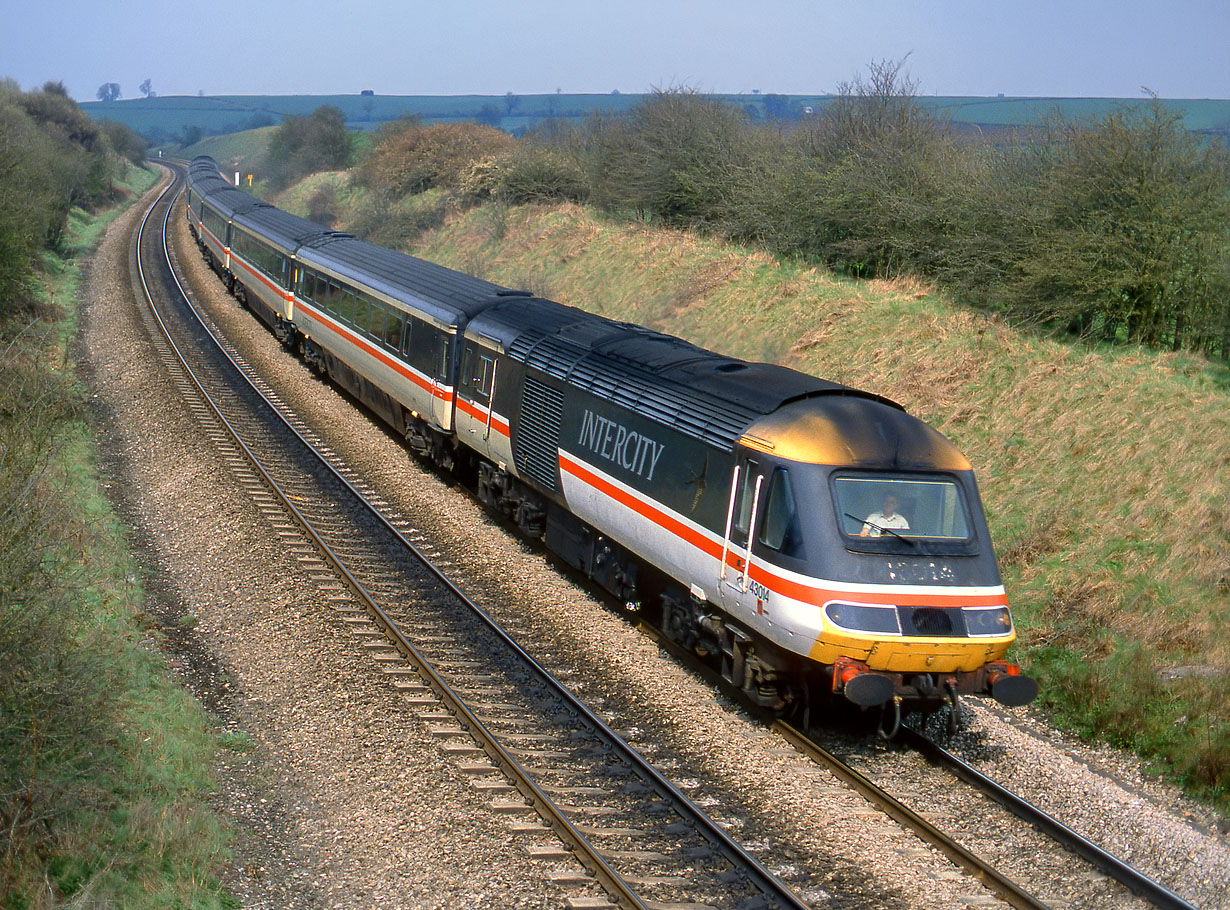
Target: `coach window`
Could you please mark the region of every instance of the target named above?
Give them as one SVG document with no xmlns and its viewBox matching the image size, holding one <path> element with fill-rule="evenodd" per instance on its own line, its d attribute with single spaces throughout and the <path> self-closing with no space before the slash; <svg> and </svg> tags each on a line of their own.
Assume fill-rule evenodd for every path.
<svg viewBox="0 0 1230 910">
<path fill-rule="evenodd" d="M 474 391 L 476 398 L 489 399 L 491 391 L 491 386 L 494 370 L 494 357 L 481 348 L 467 346 L 463 358 L 462 370 L 466 386 Z"/>
<path fill-rule="evenodd" d="M 348 288 L 343 288 L 341 293 L 338 298 L 334 303 L 332 309 L 333 314 L 337 317 L 344 320 L 348 320 L 353 309 L 354 305 L 354 293 Z"/>
<path fill-rule="evenodd" d="M 383 331 L 384 313 L 384 308 L 382 303 L 371 299 L 368 304 L 367 317 L 361 328 L 370 338 L 379 338 Z"/>
<path fill-rule="evenodd" d="M 367 322 L 367 312 L 369 305 L 369 301 L 364 295 L 356 294 L 354 298 L 354 305 L 350 315 L 350 320 L 353 325 L 358 328 L 362 328 L 366 326 Z"/>
<path fill-rule="evenodd" d="M 400 351 L 405 325 L 403 314 L 395 311 L 389 311 L 386 315 L 385 331 L 383 340 L 386 347 L 395 352 Z"/>
<path fill-rule="evenodd" d="M 447 384 L 453 382 L 452 365 L 454 357 L 452 336 L 441 334 L 439 341 L 439 345 L 437 350 L 438 356 L 436 364 L 436 375 Z"/>
<path fill-rule="evenodd" d="M 400 350 L 405 359 L 411 361 L 411 352 L 414 341 L 415 323 L 417 322 L 411 317 L 407 316 L 405 319 L 404 330 L 401 342 Z"/>
<path fill-rule="evenodd" d="M 432 327 L 420 320 L 410 317 L 408 321 L 404 347 L 409 363 L 424 374 L 431 375 L 436 365 L 438 342 L 438 335 Z"/>
</svg>

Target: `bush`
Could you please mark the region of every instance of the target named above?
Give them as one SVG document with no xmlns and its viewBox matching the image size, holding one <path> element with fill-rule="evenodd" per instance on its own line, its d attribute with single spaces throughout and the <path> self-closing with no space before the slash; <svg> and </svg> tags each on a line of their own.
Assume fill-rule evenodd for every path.
<svg viewBox="0 0 1230 910">
<path fill-rule="evenodd" d="M 592 121 L 586 146 L 580 151 L 594 201 L 608 209 L 633 211 L 642 217 L 654 215 L 674 225 L 722 225 L 728 221 L 728 204 L 743 169 L 747 166 L 747 128 L 743 112 L 689 91 L 662 91 L 636 106 L 626 117 Z"/>
<path fill-rule="evenodd" d="M 583 201 L 588 194 L 584 175 L 576 161 L 561 152 L 547 148 L 536 148 L 521 141 L 512 152 L 500 157 L 486 157 L 473 161 L 461 179 L 458 188 L 463 199 L 473 203 L 495 199 L 505 203 L 539 203 L 555 201 Z"/>
<path fill-rule="evenodd" d="M 414 121 L 381 132 L 377 142 L 359 169 L 360 182 L 390 197 L 419 193 L 436 186 L 458 188 L 478 160 L 494 158 L 513 149 L 516 141 L 510 136 L 494 128 L 470 123 L 451 123 L 423 127 Z"/>
<path fill-rule="evenodd" d="M 77 590 L 89 568 L 67 560 L 74 540 L 86 533 L 65 508 L 54 469 L 59 437 L 65 422 L 74 416 L 78 396 L 64 381 L 41 372 L 36 361 L 23 362 L 22 349 L 43 347 L 36 335 L 28 334 L 17 343 L 9 343 L 0 371 L 0 539 L 0 655 L 0 839 L 0 852 L 9 868 L 16 852 L 41 848 L 54 829 L 53 822 L 74 811 L 84 796 L 74 781 L 92 765 L 92 757 L 110 735 L 106 728 L 115 687 L 108 683 L 108 659 L 83 621 L 85 617 Z"/>
<path fill-rule="evenodd" d="M 11 83 L 0 84 L 0 211 L 0 319 L 30 304 L 28 285 L 39 254 L 44 248 L 59 245 L 71 206 L 91 207 L 111 195 L 110 181 L 116 161 L 104 135 L 67 97 L 55 90 L 24 94 Z"/>
<path fill-rule="evenodd" d="M 1004 280 L 991 287 L 1012 310 L 1086 335 L 1147 345 L 1227 351 L 1225 345 L 1230 338 L 1230 277 L 1226 266 L 1230 235 L 1230 178 L 1224 151 L 1183 130 L 1179 116 L 1166 112 L 1155 99 L 1151 105 L 1115 111 L 1090 124 L 1053 119 L 1034 153 L 1035 163 L 1014 182 L 1031 204 L 1018 219 L 1004 257 Z"/>
<path fill-rule="evenodd" d="M 121 158 L 134 165 L 141 165 L 147 155 L 148 147 L 148 142 L 125 124 L 114 121 L 104 121 L 99 125 L 112 151 Z"/>
</svg>

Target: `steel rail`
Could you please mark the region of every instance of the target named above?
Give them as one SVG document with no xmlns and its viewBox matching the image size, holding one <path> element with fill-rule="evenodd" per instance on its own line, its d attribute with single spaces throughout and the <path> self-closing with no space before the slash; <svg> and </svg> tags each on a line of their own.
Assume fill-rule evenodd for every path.
<svg viewBox="0 0 1230 910">
<path fill-rule="evenodd" d="M 589 842 L 432 666 L 319 535 L 309 521 L 279 487 L 195 377 L 157 312 L 142 269 L 138 268 L 148 302 L 175 353 L 205 401 L 265 483 L 334 568 L 399 651 L 410 660 L 490 758 L 512 781 L 518 790 L 610 894 L 624 906 L 643 908 L 647 906 Z M 483 622 L 540 679 L 649 782 L 675 805 L 710 843 L 738 865 L 758 889 L 784 907 L 800 910 L 807 907 L 789 888 L 746 851 L 718 825 L 509 636 L 488 613 L 475 603 L 344 477 L 259 390 L 199 314 L 173 268 L 166 237 L 173 201 L 164 216 L 162 243 L 170 277 L 198 321 L 252 389 L 325 468 L 455 596 Z M 138 263 L 140 267 L 140 237 L 153 210 L 175 182 L 162 191 L 148 210 L 138 235 Z"/>
<path fill-rule="evenodd" d="M 896 821 L 942 852 L 957 865 L 1018 910 L 1050 910 L 1048 905 L 1026 892 L 975 854 L 965 848 L 862 774 L 817 744 L 804 733 L 780 718 L 774 718 L 769 726 L 803 754 L 827 768 L 853 789 Z M 637 627 L 719 689 L 730 685 L 712 667 L 697 660 L 694 655 L 680 647 L 655 627 L 643 621 Z"/>
<path fill-rule="evenodd" d="M 913 729 L 904 726 L 897 736 L 901 741 L 933 763 L 944 767 L 997 802 L 1011 813 L 1075 852 L 1107 875 L 1125 886 L 1138 896 L 1157 907 L 1167 910 L 1197 910 L 1194 906 L 1169 889 L 1130 866 L 1037 807 L 1008 790 L 955 755 Z"/>
<path fill-rule="evenodd" d="M 796 748 L 831 771 L 900 824 L 908 828 L 927 843 L 944 853 L 951 860 L 1012 906 L 1021 910 L 1046 910 L 1049 906 L 1028 893 L 985 861 L 967 849 L 859 772 L 817 744 L 803 733 L 785 721 L 777 720 L 772 725 L 773 729 L 785 738 Z"/>
<path fill-rule="evenodd" d="M 1074 852 L 1103 872 L 1155 906 L 1169 910 L 1195 910 L 1194 906 L 1161 884 L 1154 881 L 984 775 L 948 751 L 909 728 L 902 728 L 900 739 L 935 764 L 942 765 L 996 801 L 1013 814 Z M 785 722 L 778 721 L 772 726 L 798 749 L 830 769 L 901 824 L 911 829 L 1013 906 L 1030 910 L 1047 906 L 1039 901 L 865 777 Z M 576 703 L 588 721 L 614 741 L 623 741 L 513 641 L 480 606 L 474 603 L 328 462 L 322 457 L 276 407 L 274 411 L 284 424 L 305 442 L 317 457 L 432 573 L 484 621 L 517 654 L 567 699 Z M 660 788 L 676 789 L 646 763 L 649 774 Z M 642 623 L 641 627 L 674 652 L 673 643 Z M 729 839 L 721 829 L 714 825 L 717 847 Z M 172 269 L 170 273 L 190 307 L 197 312 Z M 234 365 L 251 385 L 244 369 Z M 202 325 L 213 338 L 213 331 L 202 321 Z M 223 354 L 235 362 L 220 344 Z M 640 755 L 624 744 L 638 759 Z M 287 503 L 293 514 L 299 511 Z"/>
</svg>

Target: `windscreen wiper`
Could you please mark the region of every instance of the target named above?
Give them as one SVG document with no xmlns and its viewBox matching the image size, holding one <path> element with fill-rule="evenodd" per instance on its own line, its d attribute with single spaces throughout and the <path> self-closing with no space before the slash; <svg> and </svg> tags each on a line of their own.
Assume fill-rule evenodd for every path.
<svg viewBox="0 0 1230 910">
<path fill-rule="evenodd" d="M 882 526 L 868 520 L 858 518 L 858 517 L 845 511 L 844 515 L 861 524 L 865 524 L 882 533 L 888 533 L 912 546 L 916 545 L 914 541 L 900 534 L 895 530 L 891 528 Z"/>
</svg>

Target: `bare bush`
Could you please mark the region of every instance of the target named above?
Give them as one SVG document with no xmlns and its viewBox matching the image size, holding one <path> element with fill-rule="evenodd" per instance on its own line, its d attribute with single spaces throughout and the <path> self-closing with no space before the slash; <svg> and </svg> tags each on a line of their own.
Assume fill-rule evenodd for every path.
<svg viewBox="0 0 1230 910">
<path fill-rule="evenodd" d="M 458 187 L 476 161 L 497 156 L 511 150 L 516 144 L 512 137 L 492 127 L 468 123 L 452 123 L 427 126 L 411 123 L 398 129 L 384 132 L 359 169 L 359 181 L 392 198 L 420 192 L 436 186 Z"/>
<path fill-rule="evenodd" d="M 635 107 L 627 116 L 594 120 L 580 158 L 589 178 L 591 198 L 607 208 L 634 212 L 643 217 L 651 214 L 674 224 L 713 225 L 726 221 L 726 206 L 741 171 L 746 165 L 747 125 L 743 114 L 727 105 L 687 90 L 661 91 Z"/>
</svg>

